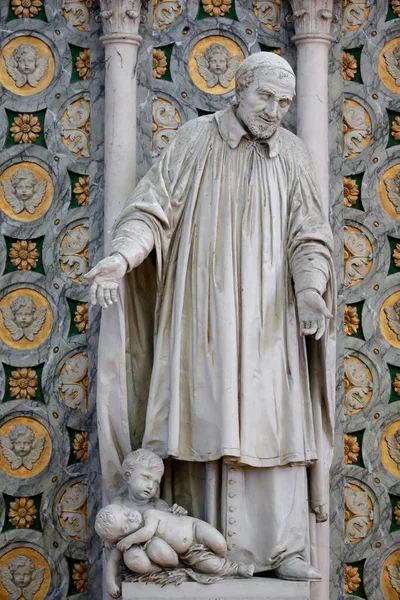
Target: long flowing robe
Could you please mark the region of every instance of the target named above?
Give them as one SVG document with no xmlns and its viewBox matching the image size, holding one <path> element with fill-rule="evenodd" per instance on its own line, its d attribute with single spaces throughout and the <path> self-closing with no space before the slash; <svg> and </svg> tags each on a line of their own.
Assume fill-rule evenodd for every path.
<svg viewBox="0 0 400 600">
<path fill-rule="evenodd" d="M 331 309 L 334 302 L 331 229 L 322 209 L 309 154 L 299 138 L 281 128 L 264 144 L 251 138 L 236 117 L 234 107 L 184 124 L 156 164 L 133 191 L 116 223 L 111 249 L 124 255 L 131 269 L 120 295 L 120 305 L 108 308 L 102 322 L 102 341 L 111 345 L 107 363 L 99 366 L 98 406 L 103 475 L 111 497 L 119 487 L 119 459 L 133 448 L 142 444 L 162 456 L 190 462 L 205 462 L 225 458 L 258 468 L 292 465 L 311 465 L 314 476 L 311 488 L 311 503 L 314 508 L 327 502 L 325 485 L 333 438 L 333 327 L 329 327 L 322 341 L 308 343 L 300 336 L 295 294 L 310 287 L 322 294 Z"/>
</svg>

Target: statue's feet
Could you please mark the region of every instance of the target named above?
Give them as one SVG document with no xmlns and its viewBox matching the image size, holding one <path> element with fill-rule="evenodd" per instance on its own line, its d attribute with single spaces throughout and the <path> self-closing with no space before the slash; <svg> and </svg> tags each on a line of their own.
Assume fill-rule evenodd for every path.
<svg viewBox="0 0 400 600">
<path fill-rule="evenodd" d="M 319 571 L 300 558 L 296 557 L 284 561 L 279 567 L 274 570 L 274 575 L 279 578 L 287 580 L 302 581 L 321 581 L 321 575 Z"/>
<path fill-rule="evenodd" d="M 238 567 L 238 575 L 241 577 L 249 578 L 253 576 L 254 572 L 254 565 L 250 564 L 251 565 L 242 564 L 240 563 Z"/>
</svg>

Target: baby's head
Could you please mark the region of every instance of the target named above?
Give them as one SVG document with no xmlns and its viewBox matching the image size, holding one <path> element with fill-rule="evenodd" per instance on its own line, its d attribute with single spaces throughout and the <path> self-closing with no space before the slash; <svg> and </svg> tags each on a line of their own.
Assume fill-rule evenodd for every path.
<svg viewBox="0 0 400 600">
<path fill-rule="evenodd" d="M 8 567 L 13 579 L 15 585 L 19 588 L 25 588 L 30 584 L 32 579 L 32 575 L 35 570 L 35 566 L 31 560 L 27 557 L 22 555 L 17 555 L 11 562 Z"/>
<path fill-rule="evenodd" d="M 27 169 L 19 169 L 11 176 L 11 183 L 14 189 L 14 192 L 18 199 L 22 201 L 26 201 L 32 197 L 34 193 L 37 180 L 33 173 Z"/>
<path fill-rule="evenodd" d="M 11 303 L 10 308 L 13 314 L 15 322 L 18 326 L 23 328 L 28 327 L 32 324 L 36 310 L 36 306 L 34 302 L 30 297 L 22 295 L 18 297 Z"/>
<path fill-rule="evenodd" d="M 162 459 L 154 453 L 148 450 L 143 449 L 139 449 L 127 455 L 122 465 L 123 476 L 128 486 L 130 496 L 137 501 L 148 501 L 156 495 L 164 472 L 164 465 Z"/>
<path fill-rule="evenodd" d="M 13 450 L 16 455 L 22 457 L 26 456 L 30 453 L 32 449 L 32 445 L 35 439 L 33 431 L 27 426 L 23 424 L 17 424 L 14 428 L 10 430 L 8 436 L 13 446 Z"/>
<path fill-rule="evenodd" d="M 35 47 L 29 44 L 22 43 L 15 49 L 13 53 L 13 57 L 16 62 L 18 66 L 18 70 L 23 74 L 28 75 L 34 73 L 37 67 L 38 53 Z"/>
<path fill-rule="evenodd" d="M 208 62 L 208 67 L 211 72 L 217 75 L 221 75 L 227 71 L 230 55 L 226 48 L 222 44 L 212 43 L 206 50 L 204 54 L 205 57 Z"/>
<path fill-rule="evenodd" d="M 100 510 L 96 517 L 95 526 L 96 533 L 105 541 L 116 543 L 115 542 L 135 531 L 141 527 L 143 522 L 143 518 L 139 511 L 118 505 L 111 504 Z"/>
</svg>

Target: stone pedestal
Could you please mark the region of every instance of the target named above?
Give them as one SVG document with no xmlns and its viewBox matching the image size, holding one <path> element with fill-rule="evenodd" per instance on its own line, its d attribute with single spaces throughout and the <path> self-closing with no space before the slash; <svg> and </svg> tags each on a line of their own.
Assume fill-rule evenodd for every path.
<svg viewBox="0 0 400 600">
<path fill-rule="evenodd" d="M 277 579 L 255 577 L 249 580 L 229 579 L 210 585 L 203 585 L 192 582 L 182 584 L 178 586 L 170 586 L 161 587 L 151 583 L 122 583 L 122 600 L 202 600 L 310 600 L 310 588 L 309 583 L 284 581 Z"/>
</svg>

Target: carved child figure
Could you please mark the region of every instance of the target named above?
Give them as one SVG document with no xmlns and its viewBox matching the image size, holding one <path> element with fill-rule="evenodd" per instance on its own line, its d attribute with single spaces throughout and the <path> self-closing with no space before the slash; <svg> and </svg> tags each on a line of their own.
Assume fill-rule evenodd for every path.
<svg viewBox="0 0 400 600">
<path fill-rule="evenodd" d="M 34 214 L 36 208 L 41 202 L 46 191 L 47 181 L 38 181 L 35 176 L 30 170 L 21 168 L 14 173 L 10 181 L 6 180 L 0 180 L 3 188 L 6 201 L 10 204 L 14 213 L 18 214 L 25 209 L 29 214 Z"/>
<path fill-rule="evenodd" d="M 0 437 L 0 443 L 4 456 L 10 463 L 13 470 L 17 469 L 22 466 L 31 471 L 33 465 L 39 458 L 43 450 L 45 438 L 41 437 L 36 438 L 31 428 L 26 425 L 20 423 L 10 430 L 8 436 Z"/>
<path fill-rule="evenodd" d="M 9 308 L 5 307 L 1 308 L 5 327 L 9 330 L 12 336 L 13 340 L 17 341 L 24 337 L 29 341 L 33 341 L 36 335 L 40 330 L 45 322 L 47 309 L 44 307 L 38 309 L 31 297 L 22 295 L 16 298 L 11 304 Z"/>
<path fill-rule="evenodd" d="M 170 510 L 165 502 L 154 497 L 158 489 L 163 472 L 163 464 L 161 459 L 150 451 L 138 450 L 128 455 L 123 464 L 123 471 L 129 487 L 128 497 L 106 507 L 98 513 L 95 526 L 97 532 L 103 540 L 118 544 L 113 549 L 108 560 L 106 578 L 108 591 L 112 597 L 119 597 L 120 591 L 116 579 L 121 558 L 130 570 L 137 573 L 155 573 L 163 568 L 192 567 L 200 573 L 217 575 L 251 577 L 254 570 L 253 566 L 233 563 L 226 559 L 227 545 L 222 534 L 206 522 L 187 516 L 185 510 L 175 505 Z"/>
<path fill-rule="evenodd" d="M 11 599 L 18 600 L 22 598 L 26 600 L 32 600 L 34 596 L 38 591 L 43 583 L 44 575 L 44 569 L 35 567 L 34 563 L 26 556 L 18 555 L 11 562 L 7 567 L 0 567 L 0 574 L 2 584 L 9 594 Z"/>
<path fill-rule="evenodd" d="M 4 55 L 7 71 L 14 81 L 17 87 L 21 87 L 28 83 L 33 87 L 37 87 L 38 82 L 41 80 L 48 66 L 48 56 L 44 55 L 40 56 L 33 45 L 22 43 L 13 51 L 12 55 Z"/>
<path fill-rule="evenodd" d="M 211 88 L 218 84 L 218 83 L 225 88 L 229 87 L 240 61 L 240 56 L 234 56 L 232 58 L 227 49 L 222 44 L 213 43 L 205 50 L 204 55 L 194 55 L 200 75 L 206 82 L 208 88 Z"/>
</svg>

